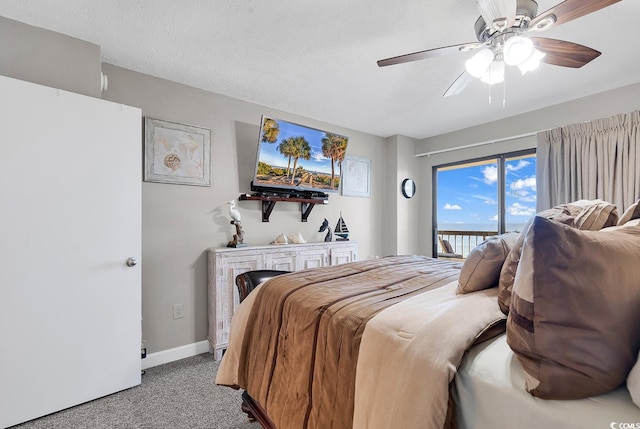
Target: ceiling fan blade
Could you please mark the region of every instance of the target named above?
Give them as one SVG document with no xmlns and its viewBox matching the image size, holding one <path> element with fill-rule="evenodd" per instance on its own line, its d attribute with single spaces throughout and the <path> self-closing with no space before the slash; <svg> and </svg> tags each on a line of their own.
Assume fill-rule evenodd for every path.
<svg viewBox="0 0 640 429">
<path fill-rule="evenodd" d="M 585 46 L 576 43 L 560 40 L 536 37 L 531 39 L 536 47 L 547 55 L 541 61 L 549 64 L 566 67 L 579 68 L 601 55 L 601 52 Z"/>
<path fill-rule="evenodd" d="M 553 25 L 559 25 L 581 17 L 588 14 L 592 13 L 616 3 L 621 0 L 565 0 L 548 10 L 534 18 L 529 25 L 529 29 L 534 30 L 539 30 L 546 29 Z"/>
<path fill-rule="evenodd" d="M 447 97 L 451 96 L 456 95 L 463 91 L 466 86 L 474 79 L 468 72 L 464 71 L 450 86 L 447 90 L 443 95 L 443 97 Z"/>
<path fill-rule="evenodd" d="M 473 41 L 472 43 L 467 43 L 436 48 L 412 53 L 398 56 L 377 61 L 378 66 L 381 67 L 398 64 L 416 61 L 430 58 L 438 56 L 468 51 L 476 48 L 482 44 Z"/>
</svg>

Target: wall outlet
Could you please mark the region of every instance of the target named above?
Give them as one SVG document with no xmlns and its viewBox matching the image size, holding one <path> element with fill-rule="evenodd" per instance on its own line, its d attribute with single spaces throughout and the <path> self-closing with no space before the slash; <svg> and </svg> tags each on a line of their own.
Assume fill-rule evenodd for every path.
<svg viewBox="0 0 640 429">
<path fill-rule="evenodd" d="M 173 318 L 174 320 L 184 318 L 184 315 L 183 304 L 175 304 L 172 306 L 173 314 Z"/>
</svg>

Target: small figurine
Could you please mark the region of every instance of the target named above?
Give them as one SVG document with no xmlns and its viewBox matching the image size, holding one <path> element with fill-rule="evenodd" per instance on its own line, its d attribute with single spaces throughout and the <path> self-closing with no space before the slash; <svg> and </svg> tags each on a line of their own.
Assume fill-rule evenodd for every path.
<svg viewBox="0 0 640 429">
<path fill-rule="evenodd" d="M 228 242 L 227 247 L 246 247 L 247 245 L 243 241 L 244 234 L 241 223 L 241 216 L 239 211 L 235 207 L 235 201 L 231 200 L 226 203 L 230 205 L 229 214 L 232 219 L 229 224 L 235 225 L 236 232 L 237 233 L 233 235 L 234 239 Z"/>
<path fill-rule="evenodd" d="M 334 230 L 335 234 L 339 237 L 335 239 L 337 240 L 344 241 L 348 241 L 349 231 L 347 226 L 342 216 L 341 212 L 340 211 L 340 216 L 338 221 Z"/>
<path fill-rule="evenodd" d="M 325 242 L 331 242 L 332 240 L 332 232 L 327 219 L 325 218 L 321 226 L 320 227 L 318 232 L 322 232 L 326 230 L 327 230 L 327 233 L 324 239 Z"/>
<path fill-rule="evenodd" d="M 235 200 L 231 200 L 226 203 L 230 205 L 229 210 L 229 214 L 233 221 L 235 221 L 239 223 L 241 222 L 241 215 L 238 209 L 235 208 Z"/>
</svg>

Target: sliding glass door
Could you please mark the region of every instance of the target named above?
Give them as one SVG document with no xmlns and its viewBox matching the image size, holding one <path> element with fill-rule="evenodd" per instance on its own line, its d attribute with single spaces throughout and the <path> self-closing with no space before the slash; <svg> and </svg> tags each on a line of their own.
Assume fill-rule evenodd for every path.
<svg viewBox="0 0 640 429">
<path fill-rule="evenodd" d="M 505 158 L 505 168 L 503 173 L 505 178 L 505 185 L 504 189 L 505 199 L 505 226 L 500 232 L 520 231 L 526 222 L 528 220 L 536 214 L 536 157 L 535 152 L 521 155 L 509 157 Z"/>
<path fill-rule="evenodd" d="M 535 184 L 535 151 L 527 151 L 433 167 L 434 199 L 433 203 L 434 255 L 447 258 L 462 259 L 468 255 L 471 249 L 490 236 L 510 231 L 520 230 L 526 221 L 535 214 L 536 189 Z"/>
</svg>

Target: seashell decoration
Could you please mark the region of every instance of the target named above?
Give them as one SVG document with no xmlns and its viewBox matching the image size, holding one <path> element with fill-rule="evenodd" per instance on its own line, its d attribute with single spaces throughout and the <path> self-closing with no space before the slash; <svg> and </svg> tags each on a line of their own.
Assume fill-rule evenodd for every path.
<svg viewBox="0 0 640 429">
<path fill-rule="evenodd" d="M 300 244 L 307 243 L 299 232 L 294 234 L 293 234 L 288 237 L 289 241 L 295 244 Z"/>
<path fill-rule="evenodd" d="M 180 157 L 176 154 L 172 153 L 167 155 L 164 159 L 164 163 L 166 167 L 167 167 L 173 171 L 175 171 L 180 167 L 182 163 Z"/>
<path fill-rule="evenodd" d="M 288 239 L 284 233 L 283 233 L 279 235 L 270 243 L 273 244 L 279 245 L 284 244 L 288 244 Z"/>
</svg>

